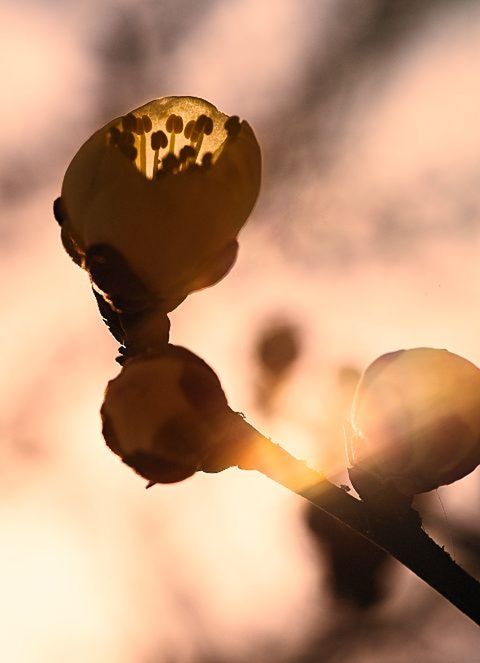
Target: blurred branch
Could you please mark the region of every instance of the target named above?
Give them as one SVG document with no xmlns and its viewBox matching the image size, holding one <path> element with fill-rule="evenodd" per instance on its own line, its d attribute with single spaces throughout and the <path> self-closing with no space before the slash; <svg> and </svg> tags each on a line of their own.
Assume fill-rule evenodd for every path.
<svg viewBox="0 0 480 663">
<path fill-rule="evenodd" d="M 397 516 L 381 517 L 362 501 L 353 497 L 264 436 L 238 415 L 234 428 L 229 430 L 233 444 L 225 453 L 236 459 L 231 464 L 247 470 L 256 470 L 308 500 L 312 504 L 349 527 L 376 545 L 389 553 L 476 623 L 480 626 L 480 583 L 455 563 L 446 551 L 432 540 L 424 530 L 417 512 L 412 509 Z"/>
<path fill-rule="evenodd" d="M 278 122 L 281 127 L 285 117 L 302 119 L 290 122 L 288 132 L 280 131 L 272 133 L 269 148 L 271 154 L 268 164 L 274 173 L 288 169 L 295 170 L 305 163 L 305 153 L 292 150 L 292 146 L 308 144 L 313 131 L 320 149 L 315 155 L 316 170 L 330 166 L 337 153 L 337 142 L 343 137 L 345 117 L 350 113 L 359 81 L 363 79 L 365 72 L 376 68 L 389 67 L 396 51 L 404 45 L 406 40 L 435 18 L 442 10 L 472 3 L 472 0 L 350 0 L 336 3 L 330 20 L 332 24 L 331 34 L 335 35 L 325 55 L 319 57 L 317 43 L 309 52 L 296 94 L 286 96 L 284 105 L 278 109 L 278 118 L 269 118 L 269 122 Z M 323 21 L 317 20 L 318 40 L 325 40 Z"/>
<path fill-rule="evenodd" d="M 296 657 L 294 663 L 316 663 L 320 660 L 324 663 L 337 663 L 352 660 L 360 660 L 357 652 L 366 651 L 371 643 L 375 642 L 376 654 L 379 655 L 379 651 L 405 652 L 405 643 L 414 644 L 417 659 L 425 663 L 439 663 L 438 652 L 432 651 L 432 643 L 422 637 L 422 630 L 431 618 L 433 609 L 438 608 L 435 594 L 429 593 L 411 604 L 408 609 L 402 611 L 393 621 L 386 611 L 368 612 L 349 611 L 342 610 L 332 622 L 330 629 L 315 638 L 300 656 Z M 353 652 L 358 658 L 352 659 Z"/>
</svg>

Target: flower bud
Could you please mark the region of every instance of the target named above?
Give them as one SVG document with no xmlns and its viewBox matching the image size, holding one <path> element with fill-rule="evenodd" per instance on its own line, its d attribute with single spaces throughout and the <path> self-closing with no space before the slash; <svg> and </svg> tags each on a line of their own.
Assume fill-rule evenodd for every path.
<svg viewBox="0 0 480 663">
<path fill-rule="evenodd" d="M 480 370 L 468 360 L 445 350 L 419 348 L 389 353 L 378 358 L 367 368 L 360 381 L 355 394 L 351 418 L 353 433 L 351 443 L 351 461 L 357 477 L 371 473 L 394 485 L 401 494 L 409 496 L 432 490 L 441 485 L 452 483 L 473 471 L 480 463 Z"/>
<path fill-rule="evenodd" d="M 204 100 L 192 97 L 168 97 L 152 101 L 124 116 L 113 120 L 93 135 L 80 149 L 68 167 L 62 187 L 61 199 L 56 206 L 61 223 L 64 247 L 74 260 L 88 271 L 93 282 L 118 311 L 135 313 L 149 306 L 165 313 L 173 309 L 191 292 L 213 284 L 225 276 L 235 262 L 238 249 L 237 236 L 252 210 L 259 191 L 261 167 L 260 149 L 250 125 L 236 120 L 236 131 L 231 130 L 228 117 Z"/>
<path fill-rule="evenodd" d="M 229 409 L 225 395 L 214 371 L 196 355 L 181 347 L 169 345 L 164 353 L 142 355 L 127 360 L 119 375 L 108 384 L 102 409 L 103 433 L 108 446 L 139 474 L 153 483 L 169 483 L 183 480 L 202 468 L 202 461 L 208 458 L 216 447 L 224 442 L 233 413 Z"/>
</svg>

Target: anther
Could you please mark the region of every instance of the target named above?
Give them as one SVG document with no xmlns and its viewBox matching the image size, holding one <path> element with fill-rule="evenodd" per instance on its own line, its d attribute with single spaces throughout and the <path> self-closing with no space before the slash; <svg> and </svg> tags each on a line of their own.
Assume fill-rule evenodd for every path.
<svg viewBox="0 0 480 663">
<path fill-rule="evenodd" d="M 183 131 L 183 118 L 175 114 L 171 114 L 167 119 L 166 124 L 166 128 L 169 133 L 173 133 L 178 134 Z"/>
<path fill-rule="evenodd" d="M 212 133 L 214 124 L 212 118 L 211 118 L 207 116 L 204 124 L 203 131 L 205 135 L 209 135 Z"/>
<path fill-rule="evenodd" d="M 158 150 L 164 148 L 168 145 L 168 139 L 166 135 L 163 131 L 159 130 L 160 131 L 153 132 L 151 136 L 151 146 L 153 150 Z"/>
<path fill-rule="evenodd" d="M 208 118 L 205 114 L 201 114 L 197 119 L 195 123 L 195 127 L 197 131 L 202 132 L 204 129 L 205 124 Z"/>
<path fill-rule="evenodd" d="M 136 130 L 137 124 L 137 119 L 133 113 L 129 113 L 129 114 L 123 117 L 122 120 L 122 126 L 125 131 L 127 131 L 132 132 Z"/>
<path fill-rule="evenodd" d="M 149 133 L 151 131 L 152 127 L 152 122 L 149 116 L 145 115 L 143 115 L 141 119 L 143 124 L 143 128 L 145 133 Z"/>
<path fill-rule="evenodd" d="M 198 132 L 202 132 L 206 135 L 210 135 L 213 130 L 213 120 L 208 116 L 202 113 L 197 119 L 195 123 L 195 128 Z"/>
<path fill-rule="evenodd" d="M 173 131 L 177 134 L 178 134 L 182 133 L 183 129 L 183 121 L 182 117 L 178 116 L 175 116 L 174 125 Z"/>
<path fill-rule="evenodd" d="M 195 120 L 191 120 L 185 125 L 184 134 L 186 139 L 189 140 L 191 139 L 193 130 L 195 126 Z"/>
<path fill-rule="evenodd" d="M 239 117 L 234 115 L 228 118 L 225 123 L 224 126 L 229 138 L 235 137 L 239 132 L 241 127 Z"/>
</svg>

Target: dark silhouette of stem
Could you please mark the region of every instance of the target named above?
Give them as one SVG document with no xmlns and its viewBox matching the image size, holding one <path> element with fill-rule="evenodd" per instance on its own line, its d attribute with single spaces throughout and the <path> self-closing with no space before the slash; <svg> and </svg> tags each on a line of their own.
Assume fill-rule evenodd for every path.
<svg viewBox="0 0 480 663">
<path fill-rule="evenodd" d="M 412 509 L 397 516 L 393 514 L 388 518 L 377 516 L 370 505 L 350 495 L 264 436 L 239 416 L 230 432 L 233 436 L 234 443 L 230 448 L 235 459 L 232 463 L 241 469 L 256 470 L 308 500 L 312 504 L 349 527 L 389 553 L 480 626 L 480 583 L 455 563 L 446 551 L 431 539 L 423 529 L 418 514 Z"/>
</svg>

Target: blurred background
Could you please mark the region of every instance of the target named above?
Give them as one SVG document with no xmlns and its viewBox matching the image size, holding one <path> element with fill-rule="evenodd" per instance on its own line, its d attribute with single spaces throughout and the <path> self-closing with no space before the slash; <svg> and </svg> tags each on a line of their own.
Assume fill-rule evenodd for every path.
<svg viewBox="0 0 480 663">
<path fill-rule="evenodd" d="M 184 94 L 205 97 L 225 112 L 247 118 L 256 131 L 264 155 L 264 182 L 259 203 L 241 237 L 240 257 L 232 273 L 216 287 L 194 294 L 172 315 L 172 341 L 198 353 L 218 372 L 231 404 L 263 432 L 340 483 L 345 483 L 345 426 L 350 398 L 361 371 L 380 353 L 416 345 L 446 348 L 480 364 L 480 2 L 469 0 L 87 0 L 0 0 L 0 125 L 0 287 L 2 306 L 0 392 L 0 660 L 5 663 L 312 663 L 316 662 L 399 663 L 413 659 L 428 663 L 473 661 L 480 643 L 479 628 L 400 566 L 309 509 L 305 502 L 257 474 L 232 470 L 146 491 L 143 482 L 108 450 L 101 437 L 99 411 L 105 385 L 118 371 L 115 343 L 100 320 L 87 278 L 64 254 L 51 210 L 68 163 L 84 140 L 106 121 L 161 95 Z M 423 498 L 417 505 L 434 537 L 473 574 L 480 574 L 479 472 Z"/>
</svg>

